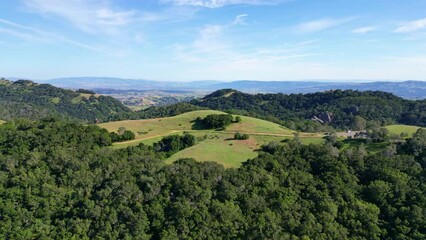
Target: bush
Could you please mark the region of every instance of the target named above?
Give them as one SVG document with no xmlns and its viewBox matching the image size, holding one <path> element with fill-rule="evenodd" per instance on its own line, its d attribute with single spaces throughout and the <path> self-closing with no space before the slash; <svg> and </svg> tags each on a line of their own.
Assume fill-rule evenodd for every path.
<svg viewBox="0 0 426 240">
<path fill-rule="evenodd" d="M 125 130 L 125 128 L 120 128 L 118 132 L 118 133 L 113 132 L 109 133 L 110 137 L 112 142 L 119 142 L 133 140 L 135 139 L 135 135 L 132 131 L 128 130 Z"/>
<path fill-rule="evenodd" d="M 238 132 L 236 134 L 235 132 L 234 139 L 237 140 L 245 140 L 249 139 L 249 135 L 247 134 L 242 134 Z"/>
</svg>

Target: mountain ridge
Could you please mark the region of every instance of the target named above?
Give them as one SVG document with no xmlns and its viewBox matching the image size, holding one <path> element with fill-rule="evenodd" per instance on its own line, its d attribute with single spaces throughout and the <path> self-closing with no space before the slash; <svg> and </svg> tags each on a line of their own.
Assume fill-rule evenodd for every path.
<svg viewBox="0 0 426 240">
<path fill-rule="evenodd" d="M 212 92 L 217 90 L 230 88 L 249 93 L 283 93 L 287 94 L 298 93 L 311 93 L 325 91 L 334 89 L 349 90 L 372 91 L 382 91 L 389 92 L 401 97 L 409 99 L 426 99 L 426 81 L 410 80 L 397 82 L 391 81 L 355 82 L 323 81 L 308 80 L 306 81 L 268 81 L 240 80 L 229 82 L 223 82 L 212 80 L 206 80 L 185 82 L 169 81 L 157 81 L 141 79 L 114 78 L 108 77 L 73 77 L 71 78 L 59 78 L 48 80 L 39 81 L 37 82 L 51 84 L 58 87 L 73 89 L 77 89 L 81 88 L 88 89 L 105 89 L 134 90 L 168 90 L 197 91 Z"/>
</svg>

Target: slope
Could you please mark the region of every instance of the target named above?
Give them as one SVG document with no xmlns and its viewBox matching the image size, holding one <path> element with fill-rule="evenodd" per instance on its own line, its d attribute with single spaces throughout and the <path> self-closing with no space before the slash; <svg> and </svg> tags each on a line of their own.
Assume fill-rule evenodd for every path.
<svg viewBox="0 0 426 240">
<path fill-rule="evenodd" d="M 426 126 L 426 100 L 417 100 L 417 101 L 402 99 L 389 93 L 368 91 L 364 92 L 348 90 L 347 91 L 337 90 L 307 94 L 255 94 L 255 95 L 244 93 L 231 89 L 225 89 L 214 92 L 199 100 L 194 100 L 190 102 L 195 105 L 223 111 L 230 111 L 234 113 L 252 116 L 272 121 L 277 122 L 290 128 L 308 132 L 313 131 L 327 131 L 329 126 L 340 129 L 351 129 L 356 128 L 359 118 L 365 119 L 368 124 L 383 124 L 387 125 L 396 123 L 401 124 Z M 325 122 L 325 124 L 321 124 L 312 120 L 313 117 L 317 117 Z"/>
<path fill-rule="evenodd" d="M 6 120 L 21 118 L 37 119 L 49 116 L 56 116 L 61 118 L 65 118 L 82 120 L 86 122 L 93 122 L 97 119 L 102 121 L 107 119 L 112 114 L 131 112 L 128 108 L 123 105 L 117 100 L 113 98 L 94 94 L 87 91 L 75 91 L 62 89 L 46 84 L 39 84 L 26 80 L 20 80 L 13 82 L 2 79 L 0 82 L 0 104 L 3 108 L 0 108 L 0 118 Z"/>
<path fill-rule="evenodd" d="M 193 125 L 197 117 L 203 118 L 210 114 L 224 114 L 224 112 L 209 110 L 201 110 L 185 113 L 177 116 L 171 117 L 141 120 L 133 120 L 112 122 L 99 124 L 99 126 L 110 131 L 117 131 L 121 126 L 136 133 L 136 140 L 124 142 L 114 144 L 113 148 L 121 148 L 129 146 L 134 146 L 142 143 L 151 145 L 167 135 L 189 133 L 197 137 L 198 144 L 175 154 L 169 158 L 166 162 L 170 163 L 181 158 L 194 158 L 198 161 L 215 161 L 220 163 L 226 167 L 238 167 L 243 161 L 258 156 L 257 151 L 261 145 L 266 144 L 272 141 L 279 142 L 284 140 L 293 138 L 295 132 L 274 123 L 263 120 L 245 116 L 241 116 L 241 122 L 232 124 L 223 130 L 199 130 Z M 302 133 L 300 135 L 301 141 L 307 143 L 314 142 L 322 142 L 323 134 Z M 233 139 L 236 132 L 249 134 L 250 138 L 246 140 L 237 140 Z"/>
</svg>

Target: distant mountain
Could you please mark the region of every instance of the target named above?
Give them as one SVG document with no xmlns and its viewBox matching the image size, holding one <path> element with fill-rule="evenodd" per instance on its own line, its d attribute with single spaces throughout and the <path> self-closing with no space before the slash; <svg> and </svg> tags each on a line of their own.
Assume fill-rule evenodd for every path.
<svg viewBox="0 0 426 240">
<path fill-rule="evenodd" d="M 241 91 L 252 93 L 283 93 L 287 94 L 296 93 L 311 93 L 337 89 L 346 90 L 375 91 L 382 91 L 392 93 L 398 96 L 409 99 L 426 99 L 426 81 L 415 81 L 393 82 L 379 82 L 357 83 L 350 82 L 346 83 L 336 82 L 301 81 L 266 81 L 268 82 L 260 81 L 234 81 L 236 82 L 221 83 L 211 86 L 214 90 L 232 88 Z"/>
<path fill-rule="evenodd" d="M 130 112 L 130 110 L 117 100 L 111 97 L 103 96 L 86 91 L 75 91 L 62 89 L 48 84 L 39 84 L 26 80 L 19 80 L 14 82 L 2 79 L 0 81 L 0 119 L 9 120 L 19 118 L 37 119 L 49 116 L 55 116 L 62 118 L 81 120 L 85 122 L 93 122 L 97 119 L 102 121 L 107 119 L 110 115 Z"/>
<path fill-rule="evenodd" d="M 383 91 L 395 94 L 395 95 L 409 99 L 426 99 L 426 81 L 382 82 L 369 82 L 365 83 L 345 82 L 321 81 L 254 81 L 246 80 L 229 82 L 211 81 L 213 80 L 186 82 L 181 82 L 167 81 L 169 82 L 134 79 L 111 78 L 105 77 L 75 77 L 73 78 L 61 78 L 42 81 L 41 82 L 51 84 L 58 87 L 73 89 L 77 89 L 81 88 L 88 89 L 100 89 L 141 90 L 168 90 L 191 91 L 198 91 L 211 92 L 217 90 L 230 88 L 250 93 L 284 93 L 288 94 L 295 93 L 311 93 L 325 91 L 335 89 L 368 91 Z"/>
<path fill-rule="evenodd" d="M 64 88 L 73 89 L 77 89 L 81 88 L 88 89 L 100 89 L 139 90 L 192 90 L 208 88 L 213 85 L 220 83 L 219 81 L 210 81 L 208 80 L 204 81 L 182 82 L 177 82 L 155 81 L 139 79 L 124 79 L 120 78 L 100 77 L 74 77 L 72 78 L 60 78 L 43 81 L 39 81 L 39 82 L 51 84 L 55 86 Z"/>
</svg>

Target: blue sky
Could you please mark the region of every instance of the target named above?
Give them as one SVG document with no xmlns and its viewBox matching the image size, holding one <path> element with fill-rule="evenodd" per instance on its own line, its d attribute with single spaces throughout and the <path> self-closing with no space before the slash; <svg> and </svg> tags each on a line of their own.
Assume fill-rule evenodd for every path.
<svg viewBox="0 0 426 240">
<path fill-rule="evenodd" d="M 0 5 L 0 51 L 1 55 L 0 75 L 6 77 L 23 77 L 31 79 L 44 79 L 77 76 L 105 76 L 157 80 L 185 81 L 196 80 L 302 80 L 320 79 L 341 80 L 405 80 L 409 79 L 426 80 L 426 0 L 225 0 L 1 0 Z"/>
</svg>

